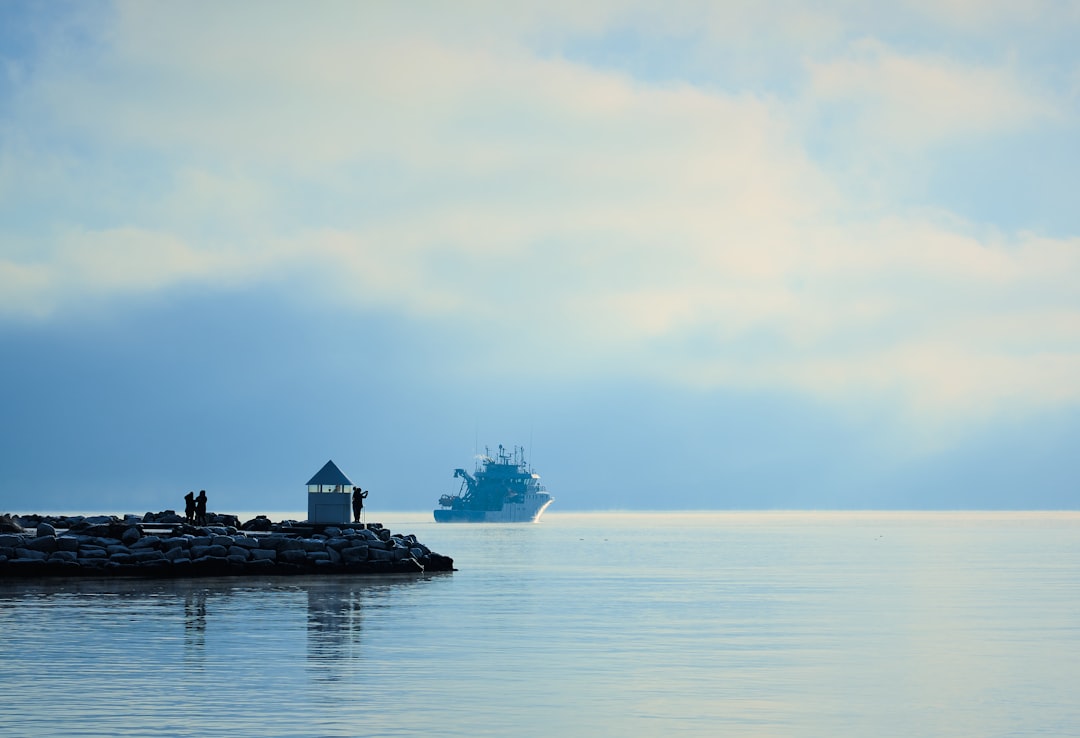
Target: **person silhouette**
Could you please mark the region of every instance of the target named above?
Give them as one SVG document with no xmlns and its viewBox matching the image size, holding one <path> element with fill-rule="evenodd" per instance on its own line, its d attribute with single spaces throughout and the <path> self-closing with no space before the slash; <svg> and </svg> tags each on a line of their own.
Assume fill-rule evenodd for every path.
<svg viewBox="0 0 1080 738">
<path fill-rule="evenodd" d="M 352 496 L 353 522 L 356 523 L 360 522 L 363 509 L 363 501 L 368 495 L 368 491 L 361 491 L 360 487 L 354 487 Z"/>
<path fill-rule="evenodd" d="M 205 490 L 200 490 L 199 496 L 195 498 L 196 506 L 196 524 L 202 525 L 206 525 L 207 519 L 207 498 Z"/>
<path fill-rule="evenodd" d="M 185 504 L 185 516 L 186 522 L 190 524 L 194 522 L 196 511 L 196 505 L 194 491 L 190 491 L 184 496 Z"/>
</svg>

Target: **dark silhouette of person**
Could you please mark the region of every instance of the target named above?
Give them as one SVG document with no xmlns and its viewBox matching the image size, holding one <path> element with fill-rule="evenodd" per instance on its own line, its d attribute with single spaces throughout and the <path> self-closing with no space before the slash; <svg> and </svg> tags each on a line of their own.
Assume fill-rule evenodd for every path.
<svg viewBox="0 0 1080 738">
<path fill-rule="evenodd" d="M 360 522 L 363 506 L 363 501 L 368 495 L 368 491 L 363 491 L 358 487 L 354 486 L 352 496 L 353 522 L 356 523 Z"/>
<path fill-rule="evenodd" d="M 199 496 L 195 498 L 196 508 L 196 524 L 202 525 L 206 525 L 207 519 L 207 498 L 205 490 L 200 490 Z"/>
<path fill-rule="evenodd" d="M 190 491 L 184 496 L 185 504 L 185 514 L 186 522 L 190 524 L 194 522 L 196 513 L 196 505 L 194 491 Z"/>
</svg>

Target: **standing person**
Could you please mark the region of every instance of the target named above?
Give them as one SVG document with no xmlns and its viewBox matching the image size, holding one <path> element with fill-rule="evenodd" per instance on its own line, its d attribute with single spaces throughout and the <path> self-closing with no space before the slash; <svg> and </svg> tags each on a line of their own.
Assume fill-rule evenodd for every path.
<svg viewBox="0 0 1080 738">
<path fill-rule="evenodd" d="M 360 522 L 363 509 L 363 501 L 368 495 L 368 491 L 363 491 L 358 487 L 354 486 L 352 496 L 353 522 L 356 523 Z"/>
<path fill-rule="evenodd" d="M 194 491 L 190 491 L 185 496 L 185 518 L 187 523 L 191 524 L 194 522 L 196 513 L 196 505 Z"/>
<path fill-rule="evenodd" d="M 196 503 L 196 523 L 200 525 L 206 525 L 207 507 L 207 498 L 205 490 L 201 490 L 195 501 Z"/>
</svg>

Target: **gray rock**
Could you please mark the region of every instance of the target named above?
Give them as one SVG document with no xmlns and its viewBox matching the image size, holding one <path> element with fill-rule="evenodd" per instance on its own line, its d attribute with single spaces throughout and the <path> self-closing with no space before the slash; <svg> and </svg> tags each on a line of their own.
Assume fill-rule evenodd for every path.
<svg viewBox="0 0 1080 738">
<path fill-rule="evenodd" d="M 398 562 L 397 566 L 397 570 L 403 573 L 412 572 L 420 573 L 424 571 L 424 566 L 414 558 L 410 557 L 406 557 Z"/>
<path fill-rule="evenodd" d="M 124 544 L 130 546 L 140 539 L 142 535 L 141 531 L 136 527 L 133 526 L 126 529 L 122 535 L 121 540 Z"/>
<path fill-rule="evenodd" d="M 365 545 L 360 545 L 345 549 L 340 552 L 343 560 L 347 563 L 353 563 L 367 561 L 369 557 L 370 551 L 369 547 Z"/>
<path fill-rule="evenodd" d="M 51 553 L 57 549 L 57 542 L 55 537 L 49 535 L 35 538 L 26 543 L 25 547 L 31 550 Z"/>
<path fill-rule="evenodd" d="M 26 548 L 17 548 L 15 551 L 16 554 L 15 559 L 20 560 L 45 560 L 51 552 L 47 552 Z"/>
<path fill-rule="evenodd" d="M 238 557 L 240 561 L 245 561 L 249 559 L 251 554 L 250 554 L 249 549 L 236 545 L 228 546 L 227 553 L 228 558 L 233 559 Z"/>
<path fill-rule="evenodd" d="M 59 550 L 52 553 L 49 557 L 48 561 L 58 561 L 73 562 L 77 560 L 78 556 L 76 552 L 65 550 Z"/>
<path fill-rule="evenodd" d="M 0 517 L 0 532 L 7 533 L 18 533 L 23 532 L 23 526 L 14 518 L 8 514 L 2 514 Z"/>
<path fill-rule="evenodd" d="M 148 535 L 140 538 L 133 543 L 130 544 L 130 548 L 133 550 L 148 548 L 158 548 L 161 543 L 161 538 L 155 535 Z"/>
<path fill-rule="evenodd" d="M 268 573 L 272 573 L 276 564 L 275 562 L 267 559 L 261 559 L 257 560 L 250 560 L 244 564 L 246 570 L 264 571 Z"/>
<path fill-rule="evenodd" d="M 80 543 L 79 539 L 74 536 L 62 536 L 57 539 L 57 551 L 74 552 L 79 549 Z"/>
<path fill-rule="evenodd" d="M 288 539 L 283 536 L 277 535 L 271 535 L 269 536 L 262 537 L 258 540 L 260 549 L 273 550 L 278 551 Z"/>
<path fill-rule="evenodd" d="M 105 549 L 87 546 L 79 548 L 78 555 L 80 559 L 106 559 L 109 555 Z"/>
<path fill-rule="evenodd" d="M 25 540 L 23 536 L 15 534 L 4 534 L 0 536 L 0 548 L 7 547 L 18 547 L 22 546 Z"/>
<path fill-rule="evenodd" d="M 44 521 L 42 521 L 37 524 L 37 536 L 55 536 L 56 532 L 54 526 Z"/>
<path fill-rule="evenodd" d="M 192 559 L 197 559 L 206 555 L 211 546 L 207 543 L 193 543 L 187 550 Z"/>
<path fill-rule="evenodd" d="M 278 552 L 278 560 L 285 563 L 289 563 L 298 564 L 306 562 L 308 553 L 300 549 L 290 549 Z"/>
</svg>

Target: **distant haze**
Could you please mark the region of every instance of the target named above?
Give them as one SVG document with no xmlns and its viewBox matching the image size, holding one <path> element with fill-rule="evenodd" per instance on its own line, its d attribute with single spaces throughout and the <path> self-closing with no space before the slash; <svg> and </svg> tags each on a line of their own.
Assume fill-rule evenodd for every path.
<svg viewBox="0 0 1080 738">
<path fill-rule="evenodd" d="M 177 509 L 186 491 L 207 489 L 212 510 L 305 510 L 305 482 L 329 459 L 367 490 L 369 510 L 426 510 L 459 485 L 451 475 L 486 447 L 524 445 L 560 510 L 758 508 L 1077 508 L 1080 503 L 1080 127 L 1080 11 L 1074 3 L 917 2 L 877 5 L 784 2 L 345 4 L 3 2 L 0 19 L 0 512 Z"/>
</svg>

